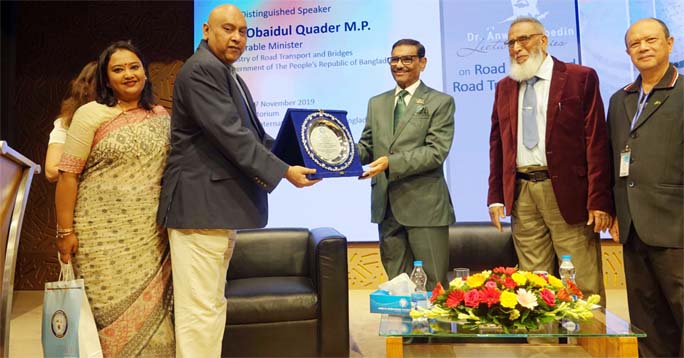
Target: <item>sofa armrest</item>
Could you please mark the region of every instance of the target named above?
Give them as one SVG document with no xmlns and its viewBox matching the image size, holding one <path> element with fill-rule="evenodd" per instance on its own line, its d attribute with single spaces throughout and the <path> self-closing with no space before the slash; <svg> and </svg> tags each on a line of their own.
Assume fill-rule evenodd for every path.
<svg viewBox="0 0 684 358">
<path fill-rule="evenodd" d="M 349 325 L 347 248 L 346 238 L 334 229 L 330 228 L 317 228 L 311 230 L 309 252 L 312 256 L 312 277 L 317 288 L 320 306 L 320 334 L 321 338 L 320 355 L 324 357 L 330 357 L 349 356 Z"/>
</svg>

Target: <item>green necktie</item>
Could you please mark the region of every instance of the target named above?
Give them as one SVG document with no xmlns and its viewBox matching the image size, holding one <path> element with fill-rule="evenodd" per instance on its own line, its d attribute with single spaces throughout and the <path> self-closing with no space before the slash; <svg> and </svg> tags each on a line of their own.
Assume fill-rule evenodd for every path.
<svg viewBox="0 0 684 358">
<path fill-rule="evenodd" d="M 393 131 L 397 132 L 396 131 L 400 118 L 402 117 L 405 112 L 407 107 L 405 102 L 404 97 L 409 94 L 409 92 L 405 90 L 403 90 L 398 93 L 398 97 L 397 102 L 395 106 L 394 113 L 394 122 Z"/>
</svg>

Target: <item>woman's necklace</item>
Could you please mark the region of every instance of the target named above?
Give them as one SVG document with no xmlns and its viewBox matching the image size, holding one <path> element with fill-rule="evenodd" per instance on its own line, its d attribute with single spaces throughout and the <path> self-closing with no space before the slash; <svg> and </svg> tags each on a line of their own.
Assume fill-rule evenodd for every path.
<svg viewBox="0 0 684 358">
<path fill-rule="evenodd" d="M 122 114 L 126 115 L 127 113 L 137 109 L 140 108 L 138 104 L 136 103 L 132 106 L 124 105 L 124 103 L 120 101 L 118 101 L 118 105 L 121 110 L 122 110 Z"/>
</svg>

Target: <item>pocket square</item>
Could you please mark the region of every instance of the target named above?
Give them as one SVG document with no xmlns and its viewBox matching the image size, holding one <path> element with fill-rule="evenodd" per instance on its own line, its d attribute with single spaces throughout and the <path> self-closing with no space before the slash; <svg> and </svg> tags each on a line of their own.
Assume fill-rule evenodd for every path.
<svg viewBox="0 0 684 358">
<path fill-rule="evenodd" d="M 417 108 L 415 113 L 418 114 L 429 114 L 429 113 L 425 105 L 425 100 L 422 98 L 417 98 L 416 101 Z"/>
<path fill-rule="evenodd" d="M 415 113 L 418 114 L 423 114 L 428 115 L 429 113 L 427 107 L 423 106 L 424 105 L 419 105 L 417 108 Z"/>
</svg>

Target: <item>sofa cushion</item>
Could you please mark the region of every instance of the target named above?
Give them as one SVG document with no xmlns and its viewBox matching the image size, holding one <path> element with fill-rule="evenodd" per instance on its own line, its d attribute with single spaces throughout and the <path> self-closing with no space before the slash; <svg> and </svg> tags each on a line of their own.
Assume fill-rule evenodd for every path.
<svg viewBox="0 0 684 358">
<path fill-rule="evenodd" d="M 231 280 L 255 277 L 284 276 L 310 276 L 310 255 L 309 251 L 310 233 L 307 229 L 291 229 L 257 230 L 240 230 L 237 235 L 237 240 L 226 279 Z"/>
<path fill-rule="evenodd" d="M 227 316 L 228 324 L 237 324 L 290 321 L 316 319 L 318 315 L 318 296 L 311 280 L 306 277 L 296 276 L 280 277 L 262 277 L 228 280 L 226 287 L 226 296 L 228 301 Z"/>
</svg>

